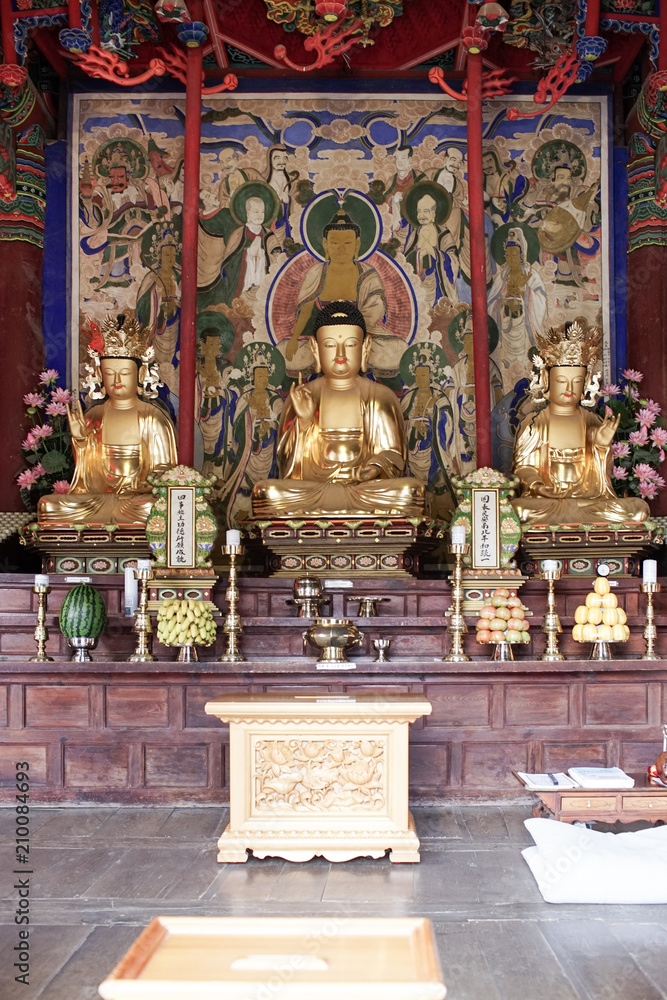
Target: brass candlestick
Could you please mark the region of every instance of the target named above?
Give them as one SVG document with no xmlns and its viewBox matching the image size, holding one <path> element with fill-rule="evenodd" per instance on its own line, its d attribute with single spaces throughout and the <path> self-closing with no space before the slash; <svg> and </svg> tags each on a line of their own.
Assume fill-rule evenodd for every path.
<svg viewBox="0 0 667 1000">
<path fill-rule="evenodd" d="M 562 627 L 555 606 L 554 583 L 562 578 L 560 570 L 542 570 L 539 577 L 548 582 L 548 592 L 547 596 L 548 608 L 542 624 L 542 631 L 546 637 L 546 648 L 539 660 L 550 662 L 562 661 L 566 658 L 560 653 L 558 645 L 558 634 L 562 632 Z"/>
<path fill-rule="evenodd" d="M 236 564 L 236 559 L 245 552 L 243 545 L 222 545 L 222 554 L 229 556 L 230 562 L 228 587 L 226 591 L 226 597 L 228 604 L 228 610 L 223 629 L 227 637 L 227 648 L 225 654 L 220 657 L 220 662 L 239 662 L 247 660 L 239 650 L 238 640 L 242 632 L 242 625 L 240 616 L 237 611 L 237 604 L 239 597 L 239 592 L 237 587 Z"/>
<path fill-rule="evenodd" d="M 660 660 L 663 658 L 655 652 L 655 642 L 657 638 L 657 632 L 654 620 L 653 595 L 661 590 L 661 586 L 658 582 L 653 583 L 642 583 L 640 586 L 641 591 L 646 594 L 647 598 L 646 623 L 643 634 L 646 644 L 646 653 L 639 659 L 646 660 Z"/>
<path fill-rule="evenodd" d="M 155 662 L 156 658 L 151 651 L 153 629 L 150 615 L 147 610 L 148 590 L 148 583 L 154 577 L 152 568 L 134 569 L 135 578 L 139 581 L 139 601 L 135 616 L 134 632 L 137 636 L 137 642 L 135 653 L 129 657 L 129 662 Z"/>
<path fill-rule="evenodd" d="M 33 592 L 38 595 L 37 623 L 34 633 L 34 638 L 37 644 L 37 653 L 34 657 L 30 658 L 29 662 L 53 662 L 53 658 L 46 655 L 45 647 L 48 634 L 45 622 L 46 614 L 46 601 L 47 595 L 50 591 L 50 586 L 38 585 L 33 585 Z"/>
<path fill-rule="evenodd" d="M 462 558 L 469 550 L 469 543 L 451 543 L 448 550 L 455 555 L 456 562 L 453 576 L 452 595 L 452 607 L 447 613 L 450 619 L 447 631 L 452 637 L 450 653 L 442 659 L 447 662 L 466 662 L 472 659 L 464 653 L 462 636 L 468 631 L 461 608 L 464 594 L 462 580 Z"/>
</svg>

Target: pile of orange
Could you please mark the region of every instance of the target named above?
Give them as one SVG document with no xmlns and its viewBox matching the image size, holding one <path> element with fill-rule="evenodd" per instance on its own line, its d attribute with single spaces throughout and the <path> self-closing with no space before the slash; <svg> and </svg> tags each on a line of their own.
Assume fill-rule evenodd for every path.
<svg viewBox="0 0 667 1000">
<path fill-rule="evenodd" d="M 625 611 L 618 606 L 618 599 L 611 591 L 609 580 L 605 577 L 596 577 L 593 586 L 593 591 L 586 596 L 585 604 L 577 607 L 575 613 L 575 624 L 572 630 L 572 637 L 579 642 L 587 642 L 604 641 L 623 642 L 628 640 L 630 634 Z"/>
</svg>

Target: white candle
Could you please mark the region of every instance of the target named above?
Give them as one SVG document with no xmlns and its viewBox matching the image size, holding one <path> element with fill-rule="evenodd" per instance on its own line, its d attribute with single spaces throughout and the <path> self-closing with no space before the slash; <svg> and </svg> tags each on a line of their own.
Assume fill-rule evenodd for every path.
<svg viewBox="0 0 667 1000">
<path fill-rule="evenodd" d="M 466 544 L 466 529 L 464 525 L 456 525 L 451 528 L 451 540 L 452 544 Z"/>
<path fill-rule="evenodd" d="M 542 567 L 544 572 L 558 572 L 558 562 L 554 560 L 543 560 Z"/>
<path fill-rule="evenodd" d="M 657 582 L 657 560 L 645 559 L 643 562 L 643 584 L 653 584 Z"/>
<path fill-rule="evenodd" d="M 40 586 L 44 587 L 48 587 L 50 585 L 49 576 L 44 574 L 35 574 L 34 586 L 36 587 Z"/>
<path fill-rule="evenodd" d="M 137 559 L 137 570 L 150 570 L 152 567 L 152 561 L 149 559 Z"/>
<path fill-rule="evenodd" d="M 240 530 L 234 529 L 230 529 L 226 531 L 226 545 L 231 546 L 237 546 L 241 544 L 241 537 Z"/>
<path fill-rule="evenodd" d="M 134 567 L 126 565 L 124 571 L 124 608 L 126 616 L 132 616 L 138 607 L 138 582 L 134 574 Z"/>
</svg>

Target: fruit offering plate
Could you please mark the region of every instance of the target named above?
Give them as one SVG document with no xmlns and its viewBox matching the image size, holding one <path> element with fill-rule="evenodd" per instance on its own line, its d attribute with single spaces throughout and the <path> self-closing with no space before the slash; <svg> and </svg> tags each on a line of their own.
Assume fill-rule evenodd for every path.
<svg viewBox="0 0 667 1000">
<path fill-rule="evenodd" d="M 505 642 L 510 644 L 529 643 L 529 623 L 526 617 L 526 612 L 530 613 L 516 593 L 506 588 L 496 588 L 492 593 L 486 605 L 481 609 L 479 618 L 476 623 L 477 635 L 477 641 L 481 643 L 491 643 L 496 644 Z"/>
</svg>

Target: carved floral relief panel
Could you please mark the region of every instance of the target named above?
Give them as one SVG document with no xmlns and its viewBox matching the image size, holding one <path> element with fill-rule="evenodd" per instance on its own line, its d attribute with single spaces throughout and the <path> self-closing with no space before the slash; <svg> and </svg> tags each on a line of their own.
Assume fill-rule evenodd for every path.
<svg viewBox="0 0 667 1000">
<path fill-rule="evenodd" d="M 373 809 L 379 812 L 385 809 L 386 799 L 385 787 L 386 751 L 386 739 L 355 739 L 304 740 L 296 739 L 257 740 L 254 745 L 255 770 L 254 775 L 254 813 L 268 813 L 285 809 L 299 813 L 325 809 L 344 812 Z"/>
</svg>

